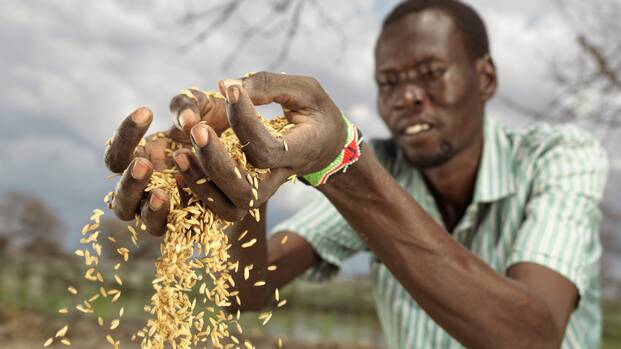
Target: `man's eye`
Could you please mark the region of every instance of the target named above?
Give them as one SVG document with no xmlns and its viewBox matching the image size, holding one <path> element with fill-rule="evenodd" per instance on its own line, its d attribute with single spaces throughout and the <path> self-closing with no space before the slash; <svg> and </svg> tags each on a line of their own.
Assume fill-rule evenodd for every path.
<svg viewBox="0 0 621 349">
<path fill-rule="evenodd" d="M 396 73 L 392 73 L 390 74 L 386 74 L 386 84 L 392 86 L 396 85 L 399 81 L 398 75 Z"/>
<path fill-rule="evenodd" d="M 378 75 L 377 79 L 377 83 L 379 87 L 391 87 L 397 84 L 399 80 L 396 74 L 388 73 L 384 74 Z"/>
<path fill-rule="evenodd" d="M 442 67 L 435 67 L 426 70 L 424 75 L 426 79 L 437 79 L 442 77 L 446 71 L 446 68 Z"/>
</svg>

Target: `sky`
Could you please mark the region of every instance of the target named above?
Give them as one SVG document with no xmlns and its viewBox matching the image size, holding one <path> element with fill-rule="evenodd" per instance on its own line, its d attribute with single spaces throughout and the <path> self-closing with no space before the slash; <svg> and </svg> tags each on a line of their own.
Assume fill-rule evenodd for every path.
<svg viewBox="0 0 621 349">
<path fill-rule="evenodd" d="M 366 137 L 382 137 L 388 134 L 376 113 L 376 88 L 373 81 L 373 48 L 382 19 L 397 1 L 374 0 L 340 1 L 318 0 L 319 4 L 332 20 L 341 24 L 342 33 L 333 29 L 311 8 L 305 8 L 298 36 L 293 40 L 287 59 L 273 66 L 284 37 L 282 19 L 269 17 L 265 0 L 246 2 L 230 20 L 207 31 L 210 35 L 206 41 L 198 43 L 192 38 L 208 28 L 209 17 L 195 21 L 183 20 L 185 13 L 197 13 L 223 1 L 170 1 L 4 0 L 0 17 L 0 105 L 0 195 L 9 191 L 27 191 L 43 198 L 75 233 L 86 222 L 92 209 L 103 207 L 102 197 L 115 186 L 102 162 L 104 143 L 124 117 L 140 106 L 149 106 L 154 112 L 153 132 L 169 127 L 168 101 L 179 91 L 192 85 L 215 90 L 219 79 L 241 76 L 248 72 L 268 69 L 316 77 L 335 102 L 362 130 Z M 549 1 L 528 0 L 517 2 L 475 0 L 467 2 L 481 13 L 488 27 L 492 51 L 499 73 L 499 95 L 508 97 L 534 109 L 543 105 L 553 95 L 554 89 L 547 74 L 547 62 L 556 57 L 571 54 L 575 49 L 566 23 Z M 270 202 L 268 225 L 272 226 L 308 202 L 314 191 L 299 184 L 284 186 Z M 527 126 L 532 120 L 510 108 L 497 98 L 488 106 L 488 114 L 513 127 Z M 242 28 L 259 23 L 277 35 L 269 37 L 256 35 L 240 50 L 233 52 L 241 36 L 251 35 Z M 350 270 L 364 270 L 365 266 L 357 259 L 347 265 Z M 612 168 L 621 171 L 621 157 L 611 157 Z M 273 116 L 275 108 L 261 108 L 262 113 Z"/>
</svg>

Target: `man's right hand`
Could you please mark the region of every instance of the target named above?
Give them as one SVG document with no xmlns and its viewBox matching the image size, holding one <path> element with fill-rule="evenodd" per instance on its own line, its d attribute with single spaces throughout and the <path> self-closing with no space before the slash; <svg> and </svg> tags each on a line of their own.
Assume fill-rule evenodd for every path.
<svg viewBox="0 0 621 349">
<path fill-rule="evenodd" d="M 174 126 L 164 132 L 158 132 L 146 138 L 146 143 L 140 144 L 152 121 L 153 117 L 152 111 L 145 107 L 138 108 L 123 121 L 106 147 L 104 158 L 106 165 L 112 172 L 122 174 L 116 187 L 111 205 L 113 212 L 122 220 L 132 220 L 138 213 L 150 234 L 158 236 L 164 235 L 169 206 L 169 199 L 166 191 L 155 189 L 145 195 L 145 189 L 154 170 L 159 171 L 175 167 L 170 152 L 165 151 L 172 141 L 178 142 L 185 148 L 192 148 L 189 131 L 193 126 L 202 121 L 208 123 L 218 134 L 229 127 L 226 115 L 226 102 L 222 99 L 195 89 L 191 89 L 174 97 L 170 104 Z"/>
</svg>

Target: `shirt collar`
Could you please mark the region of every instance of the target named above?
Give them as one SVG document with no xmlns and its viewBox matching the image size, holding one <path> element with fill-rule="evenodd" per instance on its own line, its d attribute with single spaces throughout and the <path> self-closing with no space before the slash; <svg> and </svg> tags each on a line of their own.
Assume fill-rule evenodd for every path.
<svg viewBox="0 0 621 349">
<path fill-rule="evenodd" d="M 473 200 L 475 202 L 491 202 L 499 200 L 514 193 L 515 187 L 515 182 L 513 168 L 513 155 L 510 141 L 502 126 L 490 117 L 484 117 L 484 128 L 483 153 L 481 159 L 477 176 Z"/>
</svg>

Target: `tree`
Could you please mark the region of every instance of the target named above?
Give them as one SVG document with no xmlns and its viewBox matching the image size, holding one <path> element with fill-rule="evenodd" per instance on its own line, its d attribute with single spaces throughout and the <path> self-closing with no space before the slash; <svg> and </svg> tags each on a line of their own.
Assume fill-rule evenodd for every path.
<svg viewBox="0 0 621 349">
<path fill-rule="evenodd" d="M 228 22 L 234 22 L 239 25 L 235 43 L 226 57 L 223 61 L 222 70 L 226 70 L 231 67 L 237 57 L 247 44 L 256 38 L 267 39 L 273 39 L 282 36 L 281 47 L 267 70 L 275 70 L 287 59 L 292 42 L 299 34 L 300 27 L 303 23 L 303 18 L 313 14 L 317 16 L 323 26 L 332 29 L 335 35 L 339 38 L 341 55 L 345 48 L 347 42 L 344 31 L 339 21 L 332 17 L 329 12 L 325 10 L 319 0 L 263 0 L 259 2 L 267 5 L 268 11 L 263 15 L 250 22 L 243 21 L 234 16 L 238 13 L 252 8 L 248 6 L 257 6 L 256 2 L 243 0 L 214 1 L 207 5 L 201 1 L 201 8 L 197 9 L 192 8 L 190 1 L 186 2 L 186 13 L 174 21 L 171 25 L 185 27 L 201 22 L 201 27 L 190 42 L 181 48 L 186 51 L 199 46 L 210 38 L 212 34 L 218 31 Z"/>
<path fill-rule="evenodd" d="M 20 192 L 9 192 L 0 202 L 0 251 L 9 251 L 14 250 L 41 255 L 64 255 L 61 244 L 66 236 L 67 226 L 51 208 L 46 205 L 37 195 Z"/>
<path fill-rule="evenodd" d="M 548 65 L 549 74 L 558 91 L 541 109 L 534 110 L 503 96 L 504 102 L 509 106 L 535 118 L 556 122 L 583 121 L 606 130 L 612 130 L 621 126 L 621 48 L 617 37 L 621 31 L 621 2 L 614 0 L 601 0 L 594 2 L 588 2 L 573 0 L 567 1 L 555 0 L 556 8 L 573 34 L 577 52 L 569 55 L 565 52 L 558 52 L 557 57 L 551 60 Z"/>
</svg>

